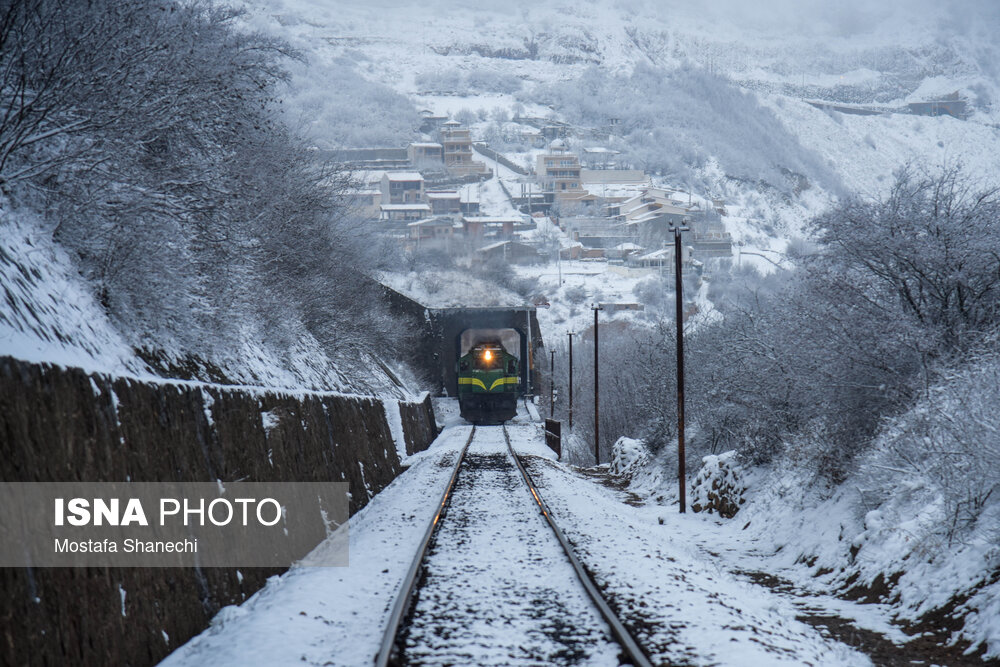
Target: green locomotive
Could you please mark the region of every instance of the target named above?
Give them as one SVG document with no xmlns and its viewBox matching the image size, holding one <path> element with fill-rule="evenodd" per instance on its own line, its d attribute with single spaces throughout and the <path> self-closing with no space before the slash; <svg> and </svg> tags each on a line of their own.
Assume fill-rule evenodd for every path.
<svg viewBox="0 0 1000 667">
<path fill-rule="evenodd" d="M 507 352 L 499 341 L 478 342 L 458 362 L 458 394 L 461 416 L 473 424 L 498 424 L 515 417 L 517 406 L 517 399 L 520 393 L 520 371 L 518 358 Z"/>
</svg>

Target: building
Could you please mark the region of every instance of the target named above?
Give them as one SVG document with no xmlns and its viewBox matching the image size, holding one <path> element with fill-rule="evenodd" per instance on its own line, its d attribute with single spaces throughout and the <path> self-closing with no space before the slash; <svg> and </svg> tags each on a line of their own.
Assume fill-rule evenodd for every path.
<svg viewBox="0 0 1000 667">
<path fill-rule="evenodd" d="M 419 220 L 425 218 L 431 214 L 431 207 L 425 203 L 411 203 L 407 204 L 382 204 L 380 207 L 380 219 L 386 221 L 391 221 L 398 222 Z"/>
<path fill-rule="evenodd" d="M 409 163 L 415 167 L 439 167 L 444 164 L 443 149 L 442 144 L 434 142 L 417 142 L 409 144 L 407 151 Z"/>
<path fill-rule="evenodd" d="M 475 176 L 486 176 L 491 173 L 486 165 L 472 159 L 473 151 L 470 130 L 461 126 L 457 121 L 451 120 L 443 124 L 440 131 L 444 165 L 456 177 Z"/>
<path fill-rule="evenodd" d="M 440 129 L 441 125 L 449 119 L 446 116 L 436 115 L 433 111 L 426 109 L 419 111 L 421 119 L 421 125 L 419 129 L 423 133 L 429 134 L 435 132 Z"/>
<path fill-rule="evenodd" d="M 487 239 L 508 240 L 512 238 L 516 226 L 522 223 L 521 218 L 516 218 L 485 216 L 462 216 L 462 223 L 465 236 L 471 240 L 483 240 Z"/>
<path fill-rule="evenodd" d="M 388 172 L 383 175 L 381 183 L 382 204 L 412 204 L 424 202 L 424 178 L 419 172 Z"/>
<path fill-rule="evenodd" d="M 596 198 L 581 186 L 581 167 L 578 156 L 569 152 L 565 143 L 560 138 L 550 143 L 548 152 L 537 157 L 536 175 L 543 190 L 554 194 L 556 202 L 593 202 Z"/>
<path fill-rule="evenodd" d="M 620 260 L 624 260 L 634 254 L 645 252 L 645 248 L 637 244 L 630 242 L 624 242 L 606 250 L 606 255 L 609 259 Z"/>
<path fill-rule="evenodd" d="M 351 194 L 351 206 L 359 217 L 363 219 L 370 220 L 378 219 L 380 215 L 380 209 L 382 193 L 380 189 L 369 189 L 359 189 Z"/>
<path fill-rule="evenodd" d="M 460 192 L 456 190 L 428 190 L 425 194 L 428 203 L 431 207 L 431 210 L 434 215 L 458 214 L 463 212 Z"/>
<path fill-rule="evenodd" d="M 462 215 L 478 215 L 480 211 L 480 194 L 476 185 L 468 184 L 461 187 L 459 191 L 460 199 L 460 207 Z"/>
<path fill-rule="evenodd" d="M 524 264 L 533 264 L 541 262 L 543 258 L 535 246 L 512 240 L 504 240 L 489 244 L 475 250 L 475 260 L 482 262 L 487 262 L 493 260 L 499 260 L 507 263 Z"/>
<path fill-rule="evenodd" d="M 623 243 L 635 242 L 634 230 L 614 220 L 605 217 L 587 216 L 575 216 L 560 219 L 564 230 L 573 240 L 581 243 L 586 249 L 612 249 Z"/>
<path fill-rule="evenodd" d="M 672 198 L 673 191 L 660 188 L 647 188 L 638 194 L 620 203 L 619 207 L 613 207 L 609 212 L 621 222 L 628 224 L 637 224 L 660 218 L 672 223 L 682 224 L 686 222 L 691 213 L 690 209 L 684 206 L 682 202 Z"/>
<path fill-rule="evenodd" d="M 455 232 L 456 223 L 451 217 L 431 217 L 407 223 L 408 238 L 410 247 L 437 246 L 449 248 Z M 461 229 L 461 225 L 458 225 L 457 229 Z"/>
<path fill-rule="evenodd" d="M 653 269 L 660 273 L 669 274 L 674 271 L 675 248 L 671 245 L 651 252 L 633 254 L 627 258 L 626 265 L 632 268 Z M 681 245 L 681 254 L 682 268 L 689 267 L 692 261 L 691 255 L 692 251 L 689 246 Z"/>
<path fill-rule="evenodd" d="M 967 101 L 961 97 L 958 91 L 953 92 L 953 93 L 946 95 L 940 99 L 934 100 L 911 102 L 907 106 L 911 113 L 919 115 L 934 116 L 947 115 L 960 119 L 965 119 L 969 116 Z"/>
</svg>

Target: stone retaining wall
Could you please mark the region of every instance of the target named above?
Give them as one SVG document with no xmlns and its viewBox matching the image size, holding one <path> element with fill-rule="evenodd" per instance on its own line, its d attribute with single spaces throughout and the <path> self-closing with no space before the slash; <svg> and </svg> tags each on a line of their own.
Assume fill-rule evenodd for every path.
<svg viewBox="0 0 1000 667">
<path fill-rule="evenodd" d="M 0 481 L 348 481 L 352 492 L 350 512 L 356 512 L 400 473 L 401 466 L 382 404 L 377 399 L 327 394 L 283 392 L 166 381 L 148 382 L 26 362 L 0 356 Z M 152 665 L 203 629 L 219 608 L 246 600 L 280 569 L 257 568 L 78 568 L 0 569 L 0 589 L 5 603 L 0 611 L 0 665 Z M 422 403 L 399 403 L 407 453 L 424 450 L 437 434 L 429 396 Z"/>
</svg>

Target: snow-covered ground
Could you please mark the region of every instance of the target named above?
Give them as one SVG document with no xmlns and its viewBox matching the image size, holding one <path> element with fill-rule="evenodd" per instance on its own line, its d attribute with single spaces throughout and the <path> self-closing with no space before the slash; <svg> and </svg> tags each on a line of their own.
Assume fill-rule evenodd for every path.
<svg viewBox="0 0 1000 667">
<path fill-rule="evenodd" d="M 409 468 L 349 520 L 349 567 L 341 568 L 298 566 L 279 577 L 272 578 L 265 587 L 240 606 L 225 607 L 214 618 L 211 627 L 170 655 L 162 664 L 168 667 L 271 665 L 367 665 L 373 662 L 393 598 L 439 501 L 457 457 L 469 437 L 470 426 L 446 429 L 428 451 L 408 459 Z M 342 539 L 336 533 L 330 540 Z"/>
<path fill-rule="evenodd" d="M 789 461 L 766 471 L 740 466 L 734 457 L 707 457 L 710 467 L 727 458 L 746 502 L 732 520 L 689 510 L 700 491 L 688 496 L 689 514 L 677 514 L 677 480 L 670 475 L 671 453 L 649 456 L 640 441 L 620 441 L 611 476 L 628 492 L 646 522 L 671 526 L 704 560 L 744 581 L 764 585 L 784 598 L 798 616 L 833 633 L 845 633 L 889 664 L 978 665 L 981 659 L 964 653 L 982 650 L 995 660 L 1000 650 L 1000 581 L 997 577 L 998 552 L 988 536 L 975 532 L 950 544 L 940 536 L 940 524 L 947 521 L 939 492 L 912 479 L 880 490 L 889 500 L 878 508 L 866 506 L 861 486 L 868 482 L 864 465 L 837 488 L 817 483 L 814 475 Z M 940 609 L 950 610 L 955 620 L 946 620 Z"/>
<path fill-rule="evenodd" d="M 871 665 L 871 658 L 837 640 L 809 618 L 838 618 L 897 644 L 908 639 L 890 623 L 887 607 L 841 601 L 815 590 L 798 597 L 752 583 L 746 572 L 753 546 L 744 542 L 738 526 L 703 514 L 682 516 L 657 503 L 636 503 L 636 496 L 606 485 L 603 472 L 584 474 L 557 462 L 544 444 L 540 426 L 521 413 L 508 427 L 512 440 L 558 522 L 625 622 L 659 663 L 691 665 Z M 599 622 L 589 618 L 571 570 L 563 563 L 506 453 L 501 428 L 487 426 L 469 451 L 475 462 L 457 488 L 430 559 L 429 578 L 418 599 L 417 620 L 407 636 L 407 655 L 423 664 L 452 660 L 462 664 L 617 664 Z M 439 401 L 439 410 L 450 424 L 428 451 L 408 459 L 408 469 L 350 521 L 350 567 L 342 568 L 297 567 L 272 581 L 243 605 L 222 609 L 209 629 L 173 653 L 162 664 L 172 666 L 266 664 L 360 665 L 370 662 L 377 649 L 393 598 L 469 431 Z M 570 643 L 576 652 L 546 653 Z"/>
</svg>

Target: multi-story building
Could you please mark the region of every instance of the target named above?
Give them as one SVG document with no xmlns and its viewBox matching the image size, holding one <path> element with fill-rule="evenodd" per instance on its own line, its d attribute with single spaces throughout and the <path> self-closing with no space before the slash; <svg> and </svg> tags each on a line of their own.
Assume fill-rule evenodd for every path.
<svg viewBox="0 0 1000 667">
<path fill-rule="evenodd" d="M 561 202 L 573 201 L 584 202 L 592 202 L 596 198 L 581 186 L 581 166 L 578 156 L 569 152 L 565 142 L 558 138 L 550 144 L 548 153 L 539 155 L 537 159 L 536 175 L 544 191 L 554 193 L 555 200 Z"/>
<path fill-rule="evenodd" d="M 381 183 L 382 204 L 412 204 L 424 202 L 424 178 L 419 172 L 388 172 L 383 175 Z"/>
<path fill-rule="evenodd" d="M 445 167 L 454 175 L 460 177 L 471 175 L 482 176 L 486 175 L 491 172 L 486 165 L 472 159 L 473 151 L 472 146 L 471 133 L 468 128 L 463 128 L 459 122 L 451 120 L 442 125 L 440 133 Z"/>
<path fill-rule="evenodd" d="M 423 167 L 440 167 L 443 163 L 443 148 L 442 144 L 434 142 L 417 142 L 409 144 L 407 149 L 407 153 L 410 164 L 418 168 Z"/>
<path fill-rule="evenodd" d="M 427 200 L 431 207 L 432 213 L 435 215 L 458 214 L 462 212 L 461 200 L 461 196 L 458 190 L 430 190 L 425 192 Z"/>
</svg>

